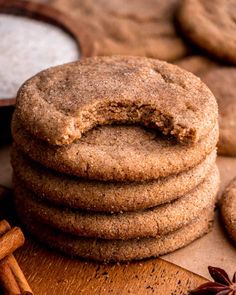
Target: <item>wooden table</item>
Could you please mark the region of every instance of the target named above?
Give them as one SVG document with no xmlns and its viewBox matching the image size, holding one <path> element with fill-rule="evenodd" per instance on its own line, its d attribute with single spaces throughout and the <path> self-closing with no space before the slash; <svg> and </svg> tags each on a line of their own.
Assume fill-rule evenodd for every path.
<svg viewBox="0 0 236 295">
<path fill-rule="evenodd" d="M 209 234 L 186 247 L 168 255 L 164 256 L 165 260 L 159 259 L 154 259 L 126 264 L 103 265 L 72 259 L 47 249 L 43 246 L 32 240 L 29 236 L 26 243 L 22 248 L 17 251 L 16 256 L 32 287 L 37 295 L 50 294 L 50 295 L 97 294 L 187 294 L 188 290 L 192 289 L 206 281 L 201 275 L 207 276 L 209 278 L 207 270 L 208 265 L 223 267 L 232 274 L 236 267 L 236 250 L 227 238 L 216 216 L 216 221 L 213 231 Z M 9 156 L 9 146 L 0 148 L 0 183 L 10 187 L 11 185 L 11 170 Z M 236 159 L 219 157 L 217 161 L 220 169 L 222 178 L 221 185 L 221 192 L 228 181 L 236 175 Z M 14 215 L 14 211 L 11 206 L 8 215 Z M 2 207 L 2 208 L 6 215 L 6 208 Z M 188 270 L 181 268 L 180 266 L 187 268 Z M 192 273 L 192 271 L 198 273 L 198 275 Z"/>
</svg>

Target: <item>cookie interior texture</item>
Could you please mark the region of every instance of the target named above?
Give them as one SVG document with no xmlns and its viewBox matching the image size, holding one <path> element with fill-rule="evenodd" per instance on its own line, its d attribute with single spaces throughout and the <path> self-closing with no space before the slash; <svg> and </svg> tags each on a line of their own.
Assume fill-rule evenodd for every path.
<svg viewBox="0 0 236 295">
<path fill-rule="evenodd" d="M 117 54 L 139 56 L 145 56 L 170 61 L 178 59 L 187 54 L 189 49 L 177 32 L 174 22 L 176 12 L 180 2 L 179 0 L 170 0 L 166 1 L 158 0 L 137 0 L 133 1 L 119 0 L 108 1 L 104 0 L 85 0 L 53 0 L 52 4 L 63 11 L 67 13 L 76 20 L 83 22 L 90 34 L 95 45 L 95 54 L 103 56 Z"/>
<path fill-rule="evenodd" d="M 222 197 L 221 202 L 221 215 L 225 225 L 227 231 L 229 235 L 236 244 L 236 178 L 234 178 L 225 190 Z"/>
<path fill-rule="evenodd" d="M 22 208 L 17 208 L 18 215 L 29 231 L 40 241 L 52 248 L 59 250 L 67 255 L 89 259 L 97 261 L 106 262 L 113 261 L 113 262 L 134 260 L 138 260 L 151 257 L 156 257 L 168 253 L 185 246 L 209 232 L 212 226 L 214 216 L 214 212 L 213 208 L 209 208 L 201 213 L 198 218 L 177 231 L 161 237 L 155 238 L 132 239 L 124 241 L 120 240 L 109 240 L 86 238 L 81 238 L 53 229 L 49 226 L 36 221 L 32 215 L 26 215 Z"/>
<path fill-rule="evenodd" d="M 89 179 L 123 181 L 135 181 L 156 179 L 179 173 L 187 170 L 202 162 L 206 156 L 214 150 L 218 139 L 218 123 L 211 131 L 206 138 L 204 138 L 196 145 L 181 145 L 173 138 L 163 136 L 154 129 L 148 129 L 137 126 L 112 125 L 95 128 L 83 135 L 81 139 L 70 145 L 60 146 L 54 146 L 50 145 L 45 142 L 38 140 L 25 130 L 22 127 L 19 121 L 14 117 L 12 123 L 12 135 L 17 146 L 26 154 L 31 158 L 45 166 L 61 172 Z"/>
<path fill-rule="evenodd" d="M 234 0 L 213 0 L 209 1 L 201 0 L 183 0 L 180 6 L 178 18 L 183 31 L 193 42 L 210 54 L 226 61 L 236 64 L 236 57 L 235 53 L 236 49 L 236 36 L 235 32 L 236 30 L 235 15 L 236 9 Z"/>
<path fill-rule="evenodd" d="M 31 160 L 18 149 L 14 147 L 11 154 L 11 161 L 15 176 L 21 181 L 22 185 L 26 187 L 43 200 L 47 200 L 53 203 L 67 207 L 95 211 L 112 212 L 129 211 L 133 211 L 150 208 L 173 200 L 187 193 L 201 183 L 205 178 L 214 165 L 216 157 L 216 151 L 211 152 L 200 164 L 184 172 L 164 178 L 152 181 L 138 182 L 109 182 L 90 180 L 84 179 L 62 174 L 48 169 L 37 163 Z"/>
<path fill-rule="evenodd" d="M 113 57 L 94 57 L 48 69 L 43 71 L 27 81 L 20 89 L 17 96 L 16 115 L 26 129 L 33 135 L 50 143 L 59 145 L 70 144 L 81 137 L 87 131 L 98 125 L 105 125 L 113 123 L 138 123 L 158 129 L 164 134 L 175 136 L 178 142 L 195 143 L 206 136 L 216 124 L 217 118 L 217 105 L 214 97 L 207 87 L 197 77 L 173 65 L 157 60 L 139 57 L 111 56 Z"/>
<path fill-rule="evenodd" d="M 15 177 L 14 182 L 15 197 L 16 207 L 23 207 L 26 214 L 33 214 L 35 218 L 57 228 L 66 232 L 70 232 L 79 236 L 88 237 L 96 237 L 108 239 L 125 239 L 147 237 L 155 237 L 176 230 L 190 222 L 191 219 L 197 218 L 199 214 L 203 209 L 214 206 L 216 199 L 219 183 L 219 173 L 216 165 L 203 182 L 203 183 L 184 196 L 173 202 L 142 211 L 113 214 L 85 212 L 77 210 L 73 210 L 60 207 L 56 207 L 41 201 L 32 193 L 23 188 L 20 183 Z"/>
</svg>

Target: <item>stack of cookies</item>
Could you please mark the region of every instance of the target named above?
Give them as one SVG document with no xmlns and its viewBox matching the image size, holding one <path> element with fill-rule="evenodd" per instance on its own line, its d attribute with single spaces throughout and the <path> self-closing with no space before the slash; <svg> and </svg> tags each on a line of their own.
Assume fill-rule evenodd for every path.
<svg viewBox="0 0 236 295">
<path fill-rule="evenodd" d="M 29 231 L 39 240 L 51 247 L 71 255 L 101 261 L 121 261 L 158 256 L 184 246 L 208 232 L 212 223 L 219 181 L 218 171 L 215 162 L 218 136 L 217 105 L 214 97 L 207 87 L 197 77 L 173 65 L 163 62 L 146 58 L 124 57 L 95 57 L 45 70 L 27 81 L 18 92 L 17 103 L 12 125 L 13 139 L 12 160 L 16 210 L 21 220 Z"/>
</svg>

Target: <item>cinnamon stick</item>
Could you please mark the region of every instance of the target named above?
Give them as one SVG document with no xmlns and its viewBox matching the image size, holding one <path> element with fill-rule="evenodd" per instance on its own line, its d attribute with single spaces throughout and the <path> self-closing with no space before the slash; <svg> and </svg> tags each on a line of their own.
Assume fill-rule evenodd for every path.
<svg viewBox="0 0 236 295">
<path fill-rule="evenodd" d="M 0 276 L 1 286 L 4 292 L 5 293 L 11 295 L 20 295 L 21 293 L 21 291 L 9 266 L 8 265 L 6 257 L 3 262 L 2 260 L 0 263 Z"/>
<path fill-rule="evenodd" d="M 13 255 L 10 255 L 8 258 L 8 263 L 11 270 L 17 282 L 20 289 L 23 293 L 25 295 L 29 295 L 33 294 L 33 292 L 28 283 L 24 275 L 15 258 Z"/>
<path fill-rule="evenodd" d="M 0 237 L 0 260 L 11 254 L 17 249 L 24 244 L 25 241 L 24 236 L 20 228 L 18 227 L 14 227 L 14 228 L 10 230 Z"/>
<path fill-rule="evenodd" d="M 3 288 L 6 294 L 13 295 L 18 295 L 22 294 L 27 295 L 32 295 L 33 293 L 26 279 L 13 254 L 9 254 L 9 255 L 2 259 L 0 263 L 0 281 Z M 24 242 L 24 238 L 23 234 L 20 229 L 16 227 L 12 229 L 7 221 L 4 220 L 0 222 L 0 257 L 8 253 L 14 249 L 20 247 Z M 2 247 L 1 241 L 3 241 L 3 246 L 3 250 Z"/>
</svg>

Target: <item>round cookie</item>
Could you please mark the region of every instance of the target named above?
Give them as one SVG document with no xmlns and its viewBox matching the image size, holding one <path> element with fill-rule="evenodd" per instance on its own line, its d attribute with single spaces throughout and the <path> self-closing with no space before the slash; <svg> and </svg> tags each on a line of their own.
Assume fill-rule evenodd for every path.
<svg viewBox="0 0 236 295">
<path fill-rule="evenodd" d="M 14 173 L 24 186 L 43 199 L 47 200 L 56 204 L 79 209 L 108 212 L 135 211 L 156 206 L 160 204 L 172 201 L 185 194 L 201 183 L 205 178 L 215 163 L 216 155 L 215 150 L 208 156 L 200 164 L 185 172 L 165 178 L 161 178 L 157 180 L 144 182 L 105 182 L 80 179 L 76 177 L 66 176 L 62 174 L 49 170 L 27 158 L 24 154 L 15 148 L 12 148 L 11 161 Z"/>
<path fill-rule="evenodd" d="M 206 83 L 211 90 L 215 96 L 218 103 L 219 109 L 219 123 L 220 133 L 218 145 L 218 153 L 222 155 L 236 156 L 236 82 L 236 69 L 229 67 L 220 67 L 222 68 L 213 69 L 201 74 L 200 76 L 202 80 Z"/>
<path fill-rule="evenodd" d="M 128 240 L 124 241 L 120 240 L 107 240 L 87 238 L 79 238 L 69 234 L 66 234 L 39 223 L 40 222 L 35 222 L 34 216 L 30 215 L 28 217 L 20 206 L 17 211 L 20 218 L 32 235 L 36 237 L 40 241 L 52 248 L 59 250 L 67 255 L 105 262 L 113 261 L 113 262 L 133 260 L 138 260 L 151 257 L 156 257 L 171 252 L 187 245 L 210 231 L 214 216 L 214 212 L 213 208 L 209 208 L 201 213 L 198 218 L 179 230 L 158 238 L 148 238 Z"/>
<path fill-rule="evenodd" d="M 225 190 L 222 197 L 221 202 L 221 215 L 226 229 L 229 235 L 235 243 L 236 241 L 236 178 L 234 178 Z"/>
<path fill-rule="evenodd" d="M 176 62 L 175 64 L 180 67 L 198 76 L 199 74 L 212 68 L 215 68 L 221 66 L 214 61 L 204 56 L 192 55 L 194 56 L 189 56 Z"/>
<path fill-rule="evenodd" d="M 219 181 L 219 173 L 216 165 L 205 181 L 196 188 L 184 196 L 173 202 L 142 211 L 113 214 L 86 212 L 66 209 L 61 207 L 57 208 L 41 201 L 32 193 L 23 188 L 20 182 L 14 179 L 14 190 L 16 207 L 20 206 L 24 207 L 24 211 L 34 215 L 34 218 L 49 225 L 59 229 L 65 232 L 69 232 L 76 235 L 84 237 L 92 237 L 108 239 L 126 239 L 148 237 L 155 237 L 166 234 L 172 231 L 176 230 L 190 222 L 192 219 L 197 218 L 203 209 L 214 206 L 218 189 Z"/>
<path fill-rule="evenodd" d="M 179 21 L 183 31 L 194 43 L 211 54 L 223 60 L 236 64 L 236 33 L 235 35 L 236 28 L 235 15 L 236 13 L 235 0 L 214 0 L 210 1 L 198 0 L 183 0 L 179 10 Z"/>
<path fill-rule="evenodd" d="M 88 132 L 79 140 L 71 145 L 59 146 L 52 146 L 31 136 L 28 132 L 26 132 L 15 118 L 13 118 L 12 125 L 12 135 L 17 146 L 32 159 L 48 167 L 60 172 L 78 176 L 88 179 L 126 181 L 130 181 L 149 180 L 156 179 L 185 171 L 197 165 L 203 161 L 206 156 L 214 150 L 218 140 L 218 122 L 208 136 L 200 141 L 197 145 L 182 145 L 177 143 L 173 138 L 169 138 L 160 135 L 157 131 L 135 126 L 119 126 L 115 125 L 99 127 Z"/>
<path fill-rule="evenodd" d="M 99 55 L 103 56 L 120 54 L 122 55 L 145 56 L 165 60 L 172 61 L 186 55 L 189 50 L 180 36 L 177 31 L 174 23 L 175 13 L 179 4 L 180 0 L 170 0 L 166 1 L 160 0 L 137 0 L 133 1 L 119 0 L 108 1 L 104 0 L 54 0 L 53 3 L 56 7 L 67 13 L 75 19 L 83 22 L 90 34 L 95 45 L 95 55 Z"/>
<path fill-rule="evenodd" d="M 15 114 L 26 130 L 36 137 L 55 145 L 70 144 L 81 138 L 82 134 L 99 125 L 106 125 L 114 123 L 138 123 L 158 129 L 164 134 L 176 137 L 179 142 L 195 143 L 207 136 L 215 126 L 218 115 L 217 104 L 213 95 L 210 91 L 198 78 L 174 65 L 152 59 L 137 57 L 113 56 L 111 57 L 101 57 L 87 58 L 80 61 L 62 65 L 42 71 L 32 78 L 25 82 L 18 92 Z"/>
</svg>

